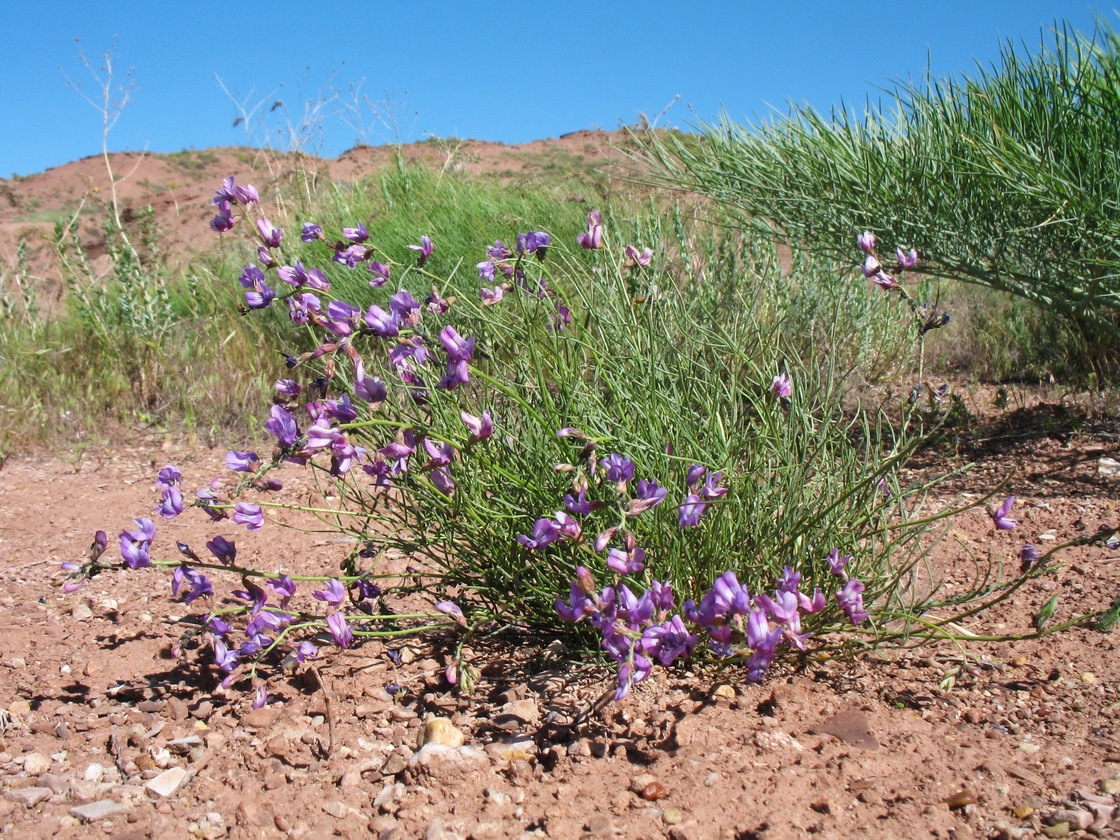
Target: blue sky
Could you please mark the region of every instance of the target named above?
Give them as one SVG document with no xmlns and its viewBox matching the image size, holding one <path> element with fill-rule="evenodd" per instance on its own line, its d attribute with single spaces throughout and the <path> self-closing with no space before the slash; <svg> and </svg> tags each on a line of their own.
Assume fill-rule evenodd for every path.
<svg viewBox="0 0 1120 840">
<path fill-rule="evenodd" d="M 1083 0 L 907 0 L 740 2 L 664 0 L 530 3 L 400 0 L 247 3 L 200 0 L 183 4 L 57 0 L 51 4 L 0 0 L 0 109 L 7 127 L 0 142 L 0 177 L 37 172 L 100 151 L 101 116 L 66 84 L 69 76 L 88 94 L 101 95 L 78 56 L 83 51 L 95 64 L 115 42 L 118 70 L 134 72 L 133 103 L 122 112 L 110 136 L 110 149 L 165 152 L 247 142 L 234 100 L 251 107 L 263 102 L 250 126 L 249 140 L 289 146 L 289 127 L 305 122 L 306 103 L 327 101 L 315 132 L 301 141 L 311 151 L 334 156 L 361 140 L 371 143 L 453 136 L 518 143 L 583 129 L 633 123 L 641 111 L 651 118 L 676 101 L 659 123 L 683 126 L 727 112 L 740 121 L 758 120 L 796 100 L 824 110 L 842 100 L 859 104 L 889 80 L 921 75 L 928 65 L 936 75 L 954 75 L 997 60 L 1001 40 L 1014 39 L 1036 47 L 1043 29 L 1062 19 L 1089 33 L 1097 13 L 1120 29 L 1114 6 Z M 362 97 L 368 97 L 397 129 L 387 128 Z M 233 94 L 232 100 L 218 85 L 217 74 Z"/>
</svg>

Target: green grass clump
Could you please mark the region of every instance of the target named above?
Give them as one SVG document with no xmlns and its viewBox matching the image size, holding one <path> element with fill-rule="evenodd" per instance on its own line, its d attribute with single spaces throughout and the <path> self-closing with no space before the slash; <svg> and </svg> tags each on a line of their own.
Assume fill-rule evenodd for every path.
<svg viewBox="0 0 1120 840">
<path fill-rule="evenodd" d="M 781 237 L 793 246 L 851 261 L 853 236 L 870 229 L 886 244 L 918 247 L 924 274 L 975 284 L 1024 299 L 1070 325 L 1068 329 L 1043 329 L 1022 337 L 1036 347 L 1055 340 L 1038 355 L 1077 356 L 1080 370 L 1115 377 L 1120 341 L 1120 160 L 1115 140 L 1120 123 L 1120 39 L 1104 26 L 1092 40 L 1062 28 L 1030 54 L 1010 43 L 1004 46 L 999 64 L 959 80 L 927 80 L 922 86 L 895 86 L 890 107 L 868 107 L 861 118 L 842 106 L 828 116 L 797 106 L 789 119 L 747 128 L 726 121 L 705 128 L 702 138 L 651 134 L 640 156 L 660 169 L 666 185 L 697 191 L 734 210 L 741 223 Z"/>
</svg>

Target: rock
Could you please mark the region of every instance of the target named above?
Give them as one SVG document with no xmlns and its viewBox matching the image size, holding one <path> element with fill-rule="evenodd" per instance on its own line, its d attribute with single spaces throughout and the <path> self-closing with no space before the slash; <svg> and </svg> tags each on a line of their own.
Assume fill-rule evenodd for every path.
<svg viewBox="0 0 1120 840">
<path fill-rule="evenodd" d="M 539 722 L 541 714 L 540 709 L 535 701 L 529 699 L 513 700 L 503 705 L 495 719 L 495 723 L 501 727 L 503 717 L 516 718 L 518 723 L 533 724 Z"/>
<path fill-rule="evenodd" d="M 86 767 L 82 777 L 84 781 L 93 782 L 100 782 L 104 779 L 106 772 L 105 767 L 98 763 L 92 763 Z"/>
<path fill-rule="evenodd" d="M 1099 787 L 1103 794 L 1113 795 L 1120 794 L 1120 779 L 1105 779 L 1100 781 Z"/>
<path fill-rule="evenodd" d="M 1093 816 L 1087 811 L 1076 809 L 1060 809 L 1053 812 L 1047 817 L 1046 822 L 1051 825 L 1055 826 L 1062 823 L 1068 824 L 1071 829 L 1085 830 L 1093 823 Z"/>
<path fill-rule="evenodd" d="M 1041 830 L 1045 836 L 1053 838 L 1059 838 L 1068 836 L 1070 832 L 1070 823 L 1062 822 L 1052 825 L 1043 827 Z"/>
<path fill-rule="evenodd" d="M 44 753 L 36 752 L 30 752 L 24 758 L 24 771 L 30 776 L 37 776 L 49 771 L 53 763 L 52 759 Z"/>
<path fill-rule="evenodd" d="M 664 810 L 662 814 L 662 821 L 667 825 L 677 825 L 683 821 L 684 817 L 683 813 L 678 809 L 674 807 L 669 807 Z"/>
<path fill-rule="evenodd" d="M 876 738 L 871 734 L 869 720 L 866 714 L 857 710 L 848 710 L 839 712 L 810 730 L 814 733 L 831 735 L 846 743 L 868 749 L 877 749 L 879 744 Z"/>
<path fill-rule="evenodd" d="M 90 822 L 103 819 L 116 814 L 125 812 L 129 810 L 126 806 L 112 800 L 106 799 L 70 808 L 70 814 L 86 822 Z"/>
<path fill-rule="evenodd" d="M 92 618 L 93 613 L 89 606 L 83 603 L 79 603 L 71 609 L 71 615 L 74 619 L 83 620 Z"/>
<path fill-rule="evenodd" d="M 635 793 L 639 793 L 650 784 L 656 782 L 656 777 L 649 773 L 645 774 L 640 774 L 632 778 L 627 789 Z"/>
<path fill-rule="evenodd" d="M 397 783 L 386 783 L 374 798 L 372 803 L 374 807 L 386 813 L 395 812 L 398 810 L 400 801 L 405 794 L 406 790 L 405 784 Z"/>
<path fill-rule="evenodd" d="M 187 771 L 181 767 L 172 767 L 152 779 L 145 784 L 145 788 L 161 797 L 168 797 L 177 793 L 187 776 Z"/>
<path fill-rule="evenodd" d="M 341 801 L 334 800 L 323 803 L 321 807 L 324 812 L 337 819 L 341 819 L 351 813 L 354 810 Z"/>
<path fill-rule="evenodd" d="M 466 738 L 464 733 L 453 725 L 450 720 L 443 718 L 433 718 L 422 726 L 417 736 L 417 746 L 421 748 L 428 744 L 433 744 L 453 748 L 459 747 L 465 743 Z"/>
<path fill-rule="evenodd" d="M 5 798 L 13 802 L 24 805 L 26 807 L 32 807 L 51 797 L 54 792 L 48 787 L 44 787 L 35 786 L 15 789 L 10 789 L 4 792 Z"/>
<path fill-rule="evenodd" d="M 484 745 L 484 751 L 490 756 L 493 761 L 500 763 L 510 763 L 516 761 L 524 761 L 533 759 L 538 751 L 536 744 L 529 739 L 510 741 L 498 741 Z"/>
<path fill-rule="evenodd" d="M 477 773 L 481 768 L 490 766 L 485 751 L 472 747 L 453 748 L 433 743 L 427 743 L 408 760 L 408 767 L 417 774 L 442 781 L 458 779 Z"/>
<path fill-rule="evenodd" d="M 735 699 L 736 695 L 734 690 L 730 685 L 722 684 L 712 690 L 712 697 L 718 700 L 729 702 Z"/>
<path fill-rule="evenodd" d="M 281 711 L 277 708 L 263 707 L 251 710 L 240 718 L 240 723 L 245 726 L 256 729 L 269 727 L 276 721 Z"/>
<path fill-rule="evenodd" d="M 185 701 L 177 697 L 172 697 L 167 700 L 164 711 L 174 720 L 184 720 L 188 717 L 189 711 L 188 707 Z"/>
<path fill-rule="evenodd" d="M 1107 457 L 1101 457 L 1098 463 L 1098 475 L 1110 478 L 1120 478 L 1120 461 Z"/>
</svg>

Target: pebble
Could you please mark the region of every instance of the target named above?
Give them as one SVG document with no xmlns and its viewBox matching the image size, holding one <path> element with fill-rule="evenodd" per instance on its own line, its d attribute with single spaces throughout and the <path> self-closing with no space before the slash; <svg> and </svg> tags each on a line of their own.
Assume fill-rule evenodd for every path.
<svg viewBox="0 0 1120 840">
<path fill-rule="evenodd" d="M 187 775 L 187 771 L 181 767 L 172 767 L 152 779 L 145 784 L 145 788 L 161 797 L 166 797 L 174 795 L 182 785 Z"/>
<path fill-rule="evenodd" d="M 25 755 L 24 766 L 24 770 L 28 775 L 37 776 L 49 771 L 53 763 L 52 759 L 44 753 L 32 752 Z"/>
<path fill-rule="evenodd" d="M 1100 781 L 1099 786 L 1102 793 L 1110 795 L 1120 794 L 1120 779 L 1106 779 Z"/>
<path fill-rule="evenodd" d="M 1072 829 L 1078 829 L 1083 830 L 1088 828 L 1093 822 L 1093 817 L 1089 812 L 1078 809 L 1061 809 L 1051 813 L 1047 818 L 1047 822 L 1051 825 L 1067 824 Z"/>
<path fill-rule="evenodd" d="M 89 822 L 102 819 L 129 810 L 126 806 L 112 800 L 106 799 L 70 808 L 70 814 L 84 821 Z"/>
<path fill-rule="evenodd" d="M 447 718 L 433 718 L 423 725 L 417 735 L 417 748 L 422 747 L 429 743 L 453 748 L 457 748 L 465 743 L 466 738 L 464 733 L 456 727 Z"/>
<path fill-rule="evenodd" d="M 349 814 L 353 809 L 341 801 L 333 800 L 325 803 L 321 806 L 323 811 L 329 815 L 338 819 L 341 819 Z"/>
<path fill-rule="evenodd" d="M 52 796 L 53 792 L 49 787 L 41 787 L 35 786 L 15 789 L 10 789 L 4 792 L 5 798 L 9 800 L 28 807 L 32 807 Z"/>
<path fill-rule="evenodd" d="M 71 609 L 71 616 L 76 619 L 82 620 L 91 618 L 93 613 L 89 606 L 83 603 L 79 603 Z"/>
<path fill-rule="evenodd" d="M 662 821 L 667 825 L 676 825 L 682 822 L 684 818 L 683 814 L 678 808 L 672 807 L 668 807 L 662 813 Z"/>
</svg>

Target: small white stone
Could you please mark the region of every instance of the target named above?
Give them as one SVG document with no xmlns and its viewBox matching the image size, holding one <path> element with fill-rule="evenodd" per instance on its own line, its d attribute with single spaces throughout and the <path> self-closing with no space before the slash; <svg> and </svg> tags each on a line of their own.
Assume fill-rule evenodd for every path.
<svg viewBox="0 0 1120 840">
<path fill-rule="evenodd" d="M 173 767 L 160 774 L 145 784 L 146 789 L 162 797 L 172 796 L 179 790 L 187 775 L 187 771 L 181 767 Z"/>
<path fill-rule="evenodd" d="M 98 763 L 91 763 L 86 769 L 83 775 L 83 780 L 90 782 L 101 782 L 105 775 L 106 770 L 104 766 Z"/>
</svg>

